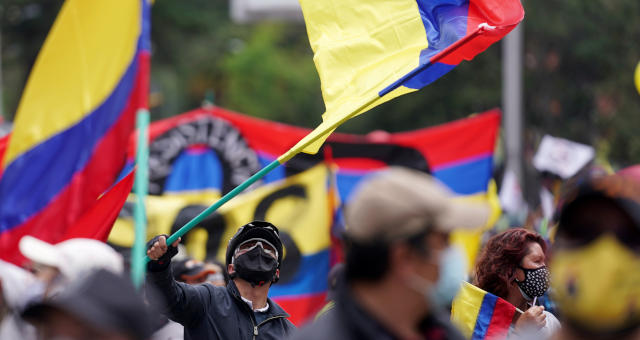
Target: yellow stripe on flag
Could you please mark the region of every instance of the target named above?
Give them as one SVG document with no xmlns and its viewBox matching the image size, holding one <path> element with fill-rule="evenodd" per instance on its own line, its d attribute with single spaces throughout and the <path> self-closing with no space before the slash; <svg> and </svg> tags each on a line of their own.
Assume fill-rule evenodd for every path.
<svg viewBox="0 0 640 340">
<path fill-rule="evenodd" d="M 471 338 L 484 297 L 486 293 L 482 289 L 478 288 L 467 282 L 463 282 L 463 284 L 457 295 L 453 300 L 451 314 L 451 320 L 458 328 L 467 339 Z"/>
<path fill-rule="evenodd" d="M 419 65 L 420 52 L 429 45 L 416 0 L 328 0 L 324 1 L 308 0 L 300 0 L 305 20 L 311 46 L 314 52 L 314 60 L 321 82 L 326 111 L 323 115 L 323 123 L 312 132 L 313 136 L 307 138 L 297 145 L 300 152 L 315 153 L 326 138 L 337 126 L 348 119 L 351 113 L 359 114 L 390 99 L 415 90 L 401 87 L 381 98 L 377 99 L 378 92 L 408 73 Z"/>
<path fill-rule="evenodd" d="M 134 58 L 141 27 L 141 2 L 132 0 L 112 0 L 106 1 L 66 0 L 39 54 L 24 91 L 15 117 L 13 134 L 4 159 L 4 167 L 27 150 L 76 123 L 101 104 L 114 89 Z"/>
<path fill-rule="evenodd" d="M 485 232 L 493 227 L 502 213 L 497 192 L 497 187 L 494 179 L 489 182 L 487 192 L 478 194 L 458 197 L 458 200 L 487 205 L 490 211 L 489 216 L 484 226 L 476 230 L 456 230 L 451 233 L 450 238 L 451 243 L 460 247 L 464 250 L 467 257 L 467 262 L 469 265 L 468 272 L 473 268 L 481 246 L 482 236 Z"/>
</svg>

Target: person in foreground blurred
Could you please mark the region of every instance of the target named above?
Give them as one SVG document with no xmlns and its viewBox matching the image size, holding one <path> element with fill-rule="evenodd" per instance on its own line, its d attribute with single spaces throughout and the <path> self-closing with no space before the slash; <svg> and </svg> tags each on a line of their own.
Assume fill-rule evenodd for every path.
<svg viewBox="0 0 640 340">
<path fill-rule="evenodd" d="M 221 264 L 213 262 L 202 262 L 186 256 L 186 258 L 172 262 L 172 271 L 174 278 L 177 281 L 192 284 L 198 284 L 207 282 L 215 286 L 226 286 L 225 278 L 225 274 Z"/>
<path fill-rule="evenodd" d="M 36 339 L 35 327 L 23 321 L 20 315 L 25 306 L 28 302 L 29 290 L 37 280 L 34 275 L 24 269 L 7 262 L 0 260 L 0 339 L 18 339 L 27 340 Z"/>
<path fill-rule="evenodd" d="M 58 339 L 81 340 L 91 339 L 100 340 L 143 340 L 148 338 L 151 330 L 148 313 L 141 297 L 137 293 L 130 280 L 109 271 L 101 269 L 91 273 L 83 279 L 74 282 L 66 289 L 56 296 L 39 303 L 30 306 L 23 312 L 23 318 L 37 327 L 40 339 Z"/>
<path fill-rule="evenodd" d="M 558 227 L 550 266 L 553 292 L 564 326 L 556 339 L 562 340 L 591 339 L 607 340 L 612 339 L 630 340 L 640 338 L 640 185 L 633 179 L 618 175 L 611 175 L 591 179 L 569 191 L 561 207 Z"/>
<path fill-rule="evenodd" d="M 477 262 L 475 282 L 476 286 L 505 300 L 524 312 L 515 314 L 511 329 L 511 334 L 528 333 L 540 339 L 548 339 L 560 328 L 560 324 L 554 315 L 544 310 L 543 306 L 534 306 L 533 301 L 544 294 L 549 286 L 549 274 L 546 264 L 546 244 L 540 235 L 522 228 L 510 229 L 492 237 L 485 246 Z"/>
<path fill-rule="evenodd" d="M 39 300 L 43 298 L 54 296 L 62 291 L 69 284 L 84 277 L 87 273 L 100 268 L 119 274 L 124 271 L 124 262 L 123 257 L 107 244 L 94 239 L 74 238 L 55 244 L 51 244 L 31 236 L 26 235 L 19 241 L 19 248 L 21 252 L 30 262 L 31 269 L 38 280 L 29 290 L 31 300 Z"/>
<path fill-rule="evenodd" d="M 170 266 L 171 258 L 177 254 L 177 247 L 179 240 L 167 247 L 165 235 L 155 237 L 149 243 L 147 253 L 151 260 L 148 264 L 148 282 L 154 283 L 166 300 L 167 308 L 166 314 L 170 319 L 183 325 L 185 339 L 281 339 L 290 334 L 295 328 L 288 319 L 289 315 L 278 305 L 267 296 L 272 283 L 277 282 L 283 254 L 283 248 L 278 229 L 270 223 L 261 221 L 254 221 L 241 227 L 229 242 L 226 255 L 226 263 L 230 279 L 226 287 L 214 286 L 208 283 L 194 285 L 178 282 L 172 276 Z"/>
<path fill-rule="evenodd" d="M 448 190 L 429 175 L 410 169 L 392 167 L 369 178 L 359 187 L 346 210 L 345 257 L 344 279 L 337 279 L 335 306 L 311 325 L 297 333 L 293 338 L 306 340 L 323 339 L 461 339 L 460 335 L 443 314 L 443 307 L 450 303 L 465 275 L 462 255 L 449 247 L 448 234 L 453 228 L 478 227 L 484 224 L 488 215 L 488 208 L 479 204 L 453 202 Z M 460 267 L 460 272 L 455 275 L 447 275 L 443 272 Z"/>
</svg>

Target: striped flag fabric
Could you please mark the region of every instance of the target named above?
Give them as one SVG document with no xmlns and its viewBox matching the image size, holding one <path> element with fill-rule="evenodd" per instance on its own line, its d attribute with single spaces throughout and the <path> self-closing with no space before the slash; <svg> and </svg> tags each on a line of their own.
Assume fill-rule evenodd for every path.
<svg viewBox="0 0 640 340">
<path fill-rule="evenodd" d="M 102 1 L 66 0 L 38 56 L 25 88 L 17 111 L 12 134 L 2 161 L 2 175 L 0 182 L 0 258 L 17 263 L 22 260 L 17 247 L 19 239 L 25 235 L 31 235 L 50 243 L 56 243 L 69 236 L 66 230 L 94 205 L 99 196 L 114 184 L 126 158 L 126 149 L 130 135 L 134 128 L 136 110 L 146 107 L 149 83 L 150 18 L 148 0 L 118 0 Z"/>
<path fill-rule="evenodd" d="M 463 282 L 461 288 L 452 305 L 451 316 L 452 321 L 462 332 L 467 339 L 474 340 L 497 340 L 506 339 L 508 334 L 511 323 L 516 312 L 516 307 L 505 300 L 481 289 L 467 282 Z"/>
<path fill-rule="evenodd" d="M 330 0 L 324 1 L 300 0 L 311 47 L 314 52 L 314 61 L 319 74 L 326 111 L 323 115 L 323 122 L 310 134 L 298 143 L 294 150 L 314 154 L 327 137 L 335 128 L 349 119 L 393 98 L 415 91 L 430 84 L 454 68 L 464 60 L 470 60 L 509 33 L 524 17 L 524 11 L 520 0 Z"/>
</svg>

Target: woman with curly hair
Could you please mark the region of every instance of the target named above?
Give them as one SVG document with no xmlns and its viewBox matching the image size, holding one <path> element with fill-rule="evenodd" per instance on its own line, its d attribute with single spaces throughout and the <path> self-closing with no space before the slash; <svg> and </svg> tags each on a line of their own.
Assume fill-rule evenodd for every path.
<svg viewBox="0 0 640 340">
<path fill-rule="evenodd" d="M 512 331 L 519 333 L 526 331 L 527 333 L 534 332 L 541 338 L 549 338 L 560 326 L 559 322 L 550 312 L 544 311 L 544 307 L 534 305 L 534 300 L 544 294 L 549 286 L 549 276 L 546 264 L 546 255 L 547 245 L 540 235 L 522 228 L 514 228 L 496 235 L 489 240 L 481 253 L 476 265 L 475 285 L 484 290 L 504 299 L 520 309 L 523 313 L 516 313 L 512 326 Z"/>
</svg>

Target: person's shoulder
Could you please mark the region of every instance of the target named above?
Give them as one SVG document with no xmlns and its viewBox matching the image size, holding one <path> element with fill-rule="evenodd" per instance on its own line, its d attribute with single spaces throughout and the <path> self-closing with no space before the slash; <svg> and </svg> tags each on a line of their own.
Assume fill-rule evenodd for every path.
<svg viewBox="0 0 640 340">
<path fill-rule="evenodd" d="M 464 340 L 464 336 L 460 332 L 457 327 L 454 326 L 447 315 L 439 312 L 433 314 L 425 321 L 424 328 L 425 333 L 429 339 L 435 339 L 460 340 Z"/>
<path fill-rule="evenodd" d="M 335 313 L 329 312 L 314 321 L 309 323 L 296 331 L 291 339 L 292 340 L 323 340 L 327 339 L 338 340 L 347 339 L 342 332 L 343 330 L 337 322 L 335 318 Z"/>
<path fill-rule="evenodd" d="M 209 308 L 213 308 L 225 310 L 226 309 L 230 309 L 233 300 L 231 294 L 226 287 L 222 286 L 216 286 L 209 283 L 203 283 L 201 284 L 195 285 L 201 293 L 201 298 L 208 300 L 206 304 Z"/>
</svg>

